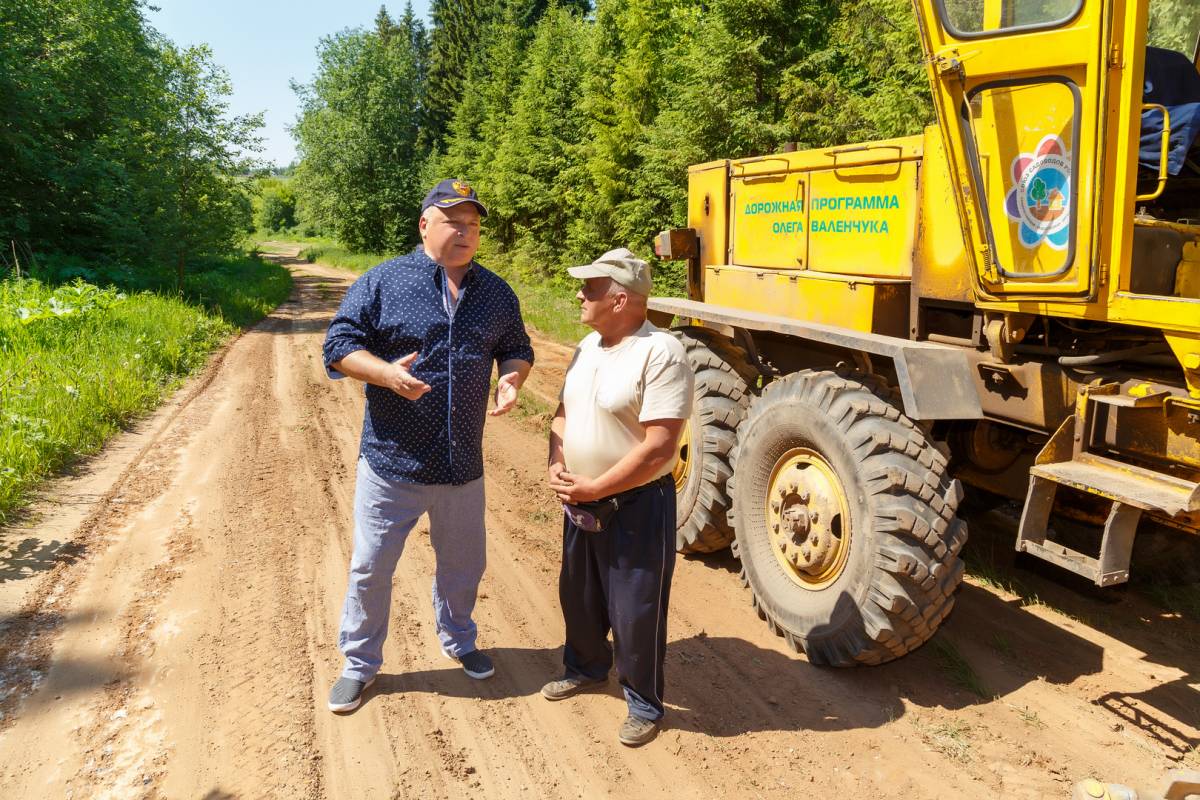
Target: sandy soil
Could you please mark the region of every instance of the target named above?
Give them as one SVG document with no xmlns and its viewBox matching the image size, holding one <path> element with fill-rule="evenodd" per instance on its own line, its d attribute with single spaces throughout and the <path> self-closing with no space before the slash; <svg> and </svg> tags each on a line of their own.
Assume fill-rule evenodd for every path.
<svg viewBox="0 0 1200 800">
<path fill-rule="evenodd" d="M 54 483 L 30 520 L 0 533 L 0 795 L 12 798 L 710 797 L 1066 798 L 1074 781 L 1093 773 L 1141 787 L 1157 786 L 1172 766 L 1200 766 L 1200 622 L 1160 611 L 1133 592 L 1095 593 L 1022 572 L 1042 602 L 1032 604 L 976 581 L 964 586 L 954 614 L 932 645 L 885 667 L 841 671 L 813 668 L 756 620 L 729 554 L 680 561 L 671 600 L 666 729 L 650 746 L 630 751 L 615 740 L 625 707 L 616 688 L 551 705 L 538 688 L 559 670 L 561 626 L 556 586 L 560 528 L 554 502 L 542 486 L 545 419 L 527 414 L 488 421 L 486 455 L 490 515 L 489 562 L 476 618 L 499 671 L 490 682 L 472 681 L 438 652 L 428 600 L 432 555 L 427 536 L 414 535 L 399 567 L 384 671 L 358 712 L 341 718 L 324 710 L 326 692 L 340 669 L 335 637 L 350 548 L 349 524 L 361 405 L 360 386 L 325 379 L 319 357 L 323 332 L 350 275 L 285 259 L 297 278 L 293 297 L 262 323 L 239 338 L 159 411 L 73 475 Z M 538 340 L 539 363 L 528 390 L 547 399 L 555 397 L 570 350 Z M 1014 521 L 993 511 L 971 519 L 973 542 L 1007 558 Z"/>
</svg>

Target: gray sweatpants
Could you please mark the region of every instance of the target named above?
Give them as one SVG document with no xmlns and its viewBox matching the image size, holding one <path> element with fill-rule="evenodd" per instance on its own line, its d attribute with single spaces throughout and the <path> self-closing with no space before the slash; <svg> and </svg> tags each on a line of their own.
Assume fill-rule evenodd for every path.
<svg viewBox="0 0 1200 800">
<path fill-rule="evenodd" d="M 354 508 L 354 539 L 348 587 L 340 626 L 339 647 L 346 659 L 343 676 L 365 681 L 377 674 L 382 663 L 382 647 L 388 631 L 393 574 L 409 534 L 422 514 L 429 514 L 431 539 L 436 563 L 432 596 L 437 631 L 443 649 L 456 657 L 476 649 L 476 626 L 471 617 L 479 584 L 485 568 L 484 487 L 483 477 L 462 485 L 429 485 L 385 480 L 376 474 L 362 457 L 358 463 Z"/>
</svg>

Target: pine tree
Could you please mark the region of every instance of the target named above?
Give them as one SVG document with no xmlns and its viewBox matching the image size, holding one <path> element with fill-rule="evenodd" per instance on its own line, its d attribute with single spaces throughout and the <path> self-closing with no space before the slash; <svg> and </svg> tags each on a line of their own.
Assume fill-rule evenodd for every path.
<svg viewBox="0 0 1200 800">
<path fill-rule="evenodd" d="M 398 28 L 389 15 L 385 5 L 381 5 L 375 18 L 374 25 L 374 29 L 376 34 L 385 45 L 389 42 L 392 36 L 398 32 Z"/>
<path fill-rule="evenodd" d="M 430 52 L 422 105 L 424 109 L 423 144 L 432 150 L 441 149 L 473 63 L 478 58 L 480 34 L 493 17 L 496 7 L 496 0 L 433 0 L 430 11 L 433 27 L 430 38 Z"/>
<path fill-rule="evenodd" d="M 801 57 L 783 72 L 780 94 L 789 128 L 801 147 L 819 147 L 916 133 L 933 120 L 932 103 L 910 0 L 840 0 L 833 25 L 821 26 Z"/>
<path fill-rule="evenodd" d="M 499 13 L 482 34 L 480 52 L 471 65 L 462 93 L 462 100 L 455 111 L 445 144 L 445 155 L 437 161 L 440 174 L 469 177 L 483 197 L 491 197 L 498 182 L 493 179 L 492 166 L 498 145 L 506 128 L 525 66 L 525 52 L 534 31 L 524 23 L 529 17 L 528 0 L 503 0 Z M 499 217 L 489 222 L 491 235 L 503 244 L 511 244 L 511 231 Z"/>
<path fill-rule="evenodd" d="M 573 253 L 599 252 L 620 244 L 648 254 L 657 199 L 637 195 L 637 175 L 642 166 L 641 150 L 646 142 L 646 127 L 658 114 L 663 86 L 660 80 L 663 55 L 678 32 L 672 28 L 673 13 L 685 0 L 658 2 L 651 0 L 610 0 L 597 3 L 589 70 L 582 103 L 589 117 L 590 137 L 586 161 L 592 195 L 588 218 L 577 221 L 572 230 L 570 245 Z"/>
<path fill-rule="evenodd" d="M 423 22 L 415 14 L 410 0 L 406 0 L 404 11 L 398 22 L 399 27 L 407 38 L 409 42 L 416 60 L 419 85 L 424 86 L 427 77 L 428 63 L 430 55 L 430 48 L 429 37 Z"/>
<path fill-rule="evenodd" d="M 570 222 L 584 213 L 586 185 L 581 147 L 586 131 L 586 119 L 581 106 L 589 33 L 588 25 L 565 9 L 551 7 L 539 22 L 525 58 L 526 69 L 519 85 L 510 119 L 505 127 L 494 161 L 494 196 L 493 213 L 498 227 L 510 231 L 510 239 L 520 237 L 524 258 L 544 274 L 571 260 L 563 250 Z"/>
</svg>

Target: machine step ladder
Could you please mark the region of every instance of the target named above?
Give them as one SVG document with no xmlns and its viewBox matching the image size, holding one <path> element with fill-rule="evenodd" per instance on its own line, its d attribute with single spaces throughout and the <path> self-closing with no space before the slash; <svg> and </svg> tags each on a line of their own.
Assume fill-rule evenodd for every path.
<svg viewBox="0 0 1200 800">
<path fill-rule="evenodd" d="M 1102 587 L 1127 582 L 1136 529 L 1144 512 L 1169 517 L 1200 510 L 1200 484 L 1141 466 L 1130 464 L 1089 450 L 1097 415 L 1094 408 L 1148 410 L 1162 407 L 1160 396 L 1136 397 L 1114 393 L 1083 392 L 1075 415 L 1069 416 L 1040 453 L 1030 472 L 1029 488 L 1018 531 L 1016 549 L 1055 564 L 1087 578 Z M 1060 485 L 1111 500 L 1111 509 L 1104 525 L 1098 558 L 1082 553 L 1047 539 L 1050 517 Z"/>
</svg>

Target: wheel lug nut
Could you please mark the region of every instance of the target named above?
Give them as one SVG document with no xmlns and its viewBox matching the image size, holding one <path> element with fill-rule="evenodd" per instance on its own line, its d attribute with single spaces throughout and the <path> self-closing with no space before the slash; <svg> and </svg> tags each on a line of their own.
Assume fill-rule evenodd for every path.
<svg viewBox="0 0 1200 800">
<path fill-rule="evenodd" d="M 801 503 L 807 504 L 810 500 L 810 492 L 805 491 L 800 494 L 799 498 Z"/>
<path fill-rule="evenodd" d="M 771 503 L 771 508 L 773 512 L 778 513 L 781 507 L 781 502 L 778 500 L 773 500 Z"/>
<path fill-rule="evenodd" d="M 818 512 L 814 510 L 810 512 L 809 519 L 810 523 L 816 523 L 819 518 Z"/>
</svg>

